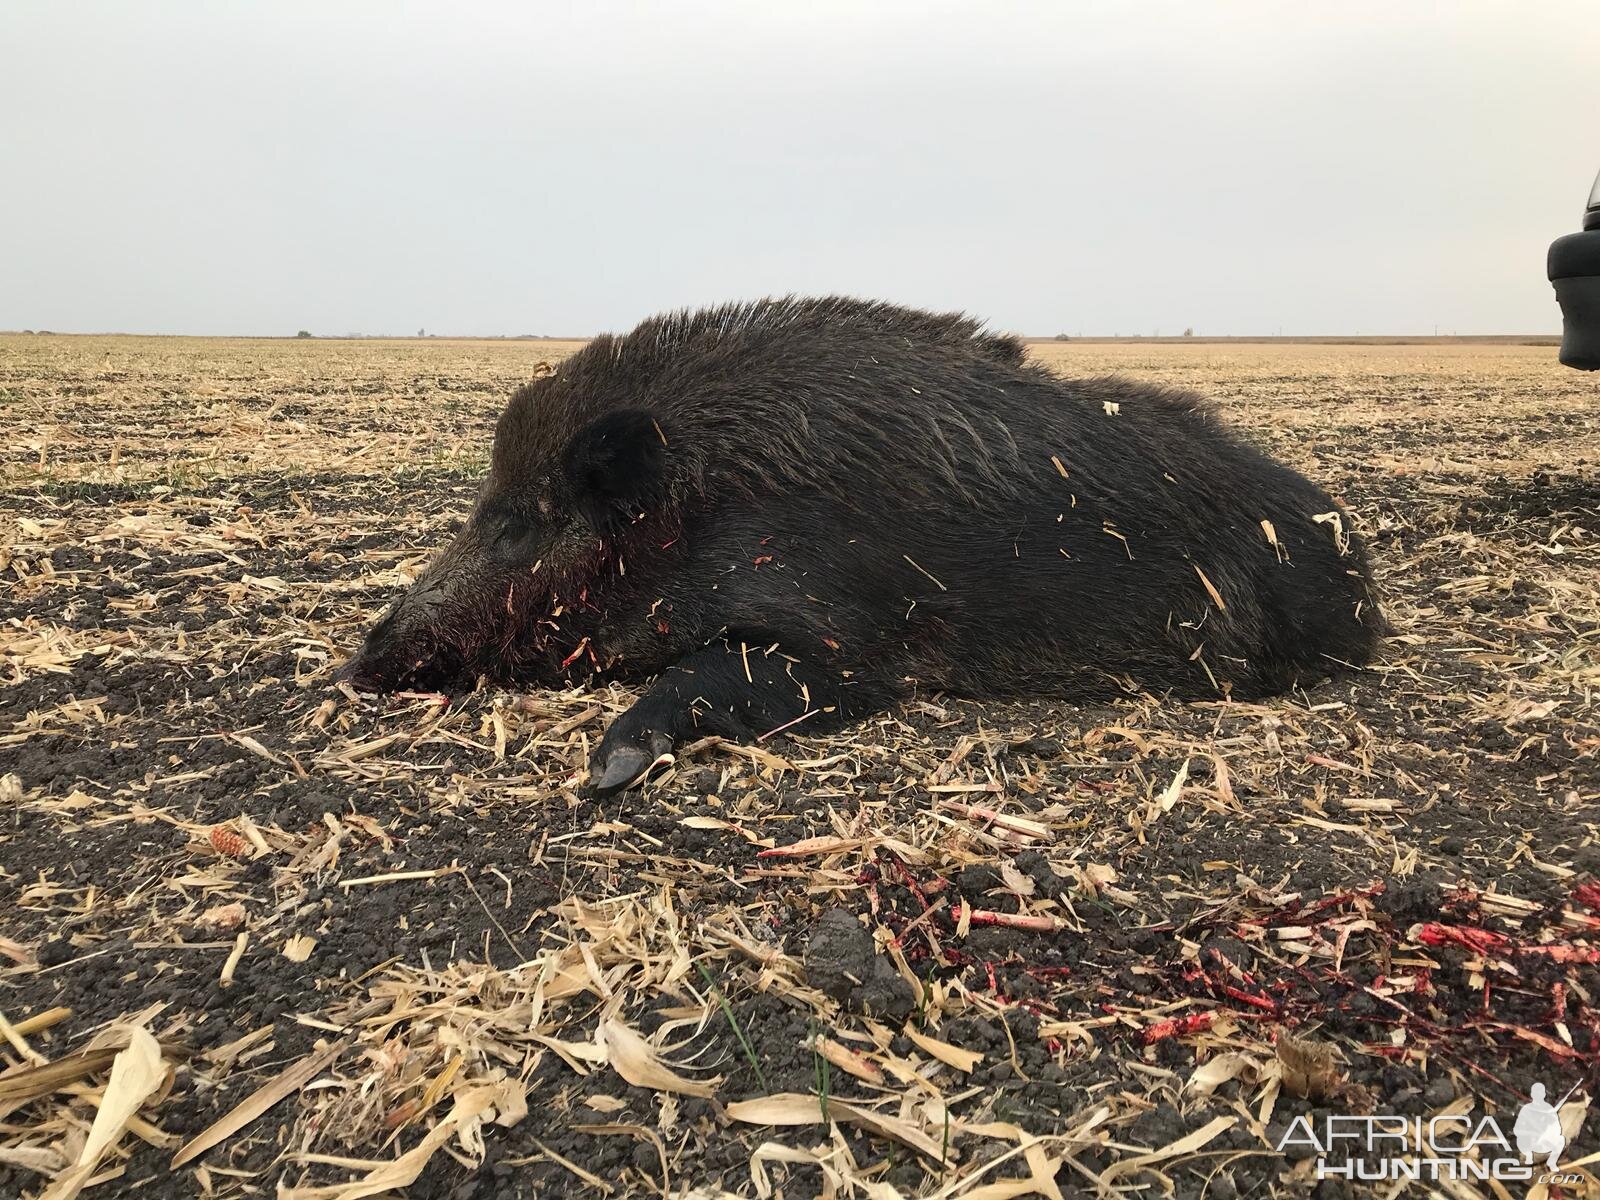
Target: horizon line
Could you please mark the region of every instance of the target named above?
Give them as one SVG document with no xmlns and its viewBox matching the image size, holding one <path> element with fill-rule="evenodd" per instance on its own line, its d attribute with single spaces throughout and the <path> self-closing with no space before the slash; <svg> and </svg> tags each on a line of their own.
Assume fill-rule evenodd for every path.
<svg viewBox="0 0 1600 1200">
<path fill-rule="evenodd" d="M 1028 345 L 1087 343 L 1175 343 L 1179 344 L 1295 342 L 1405 344 L 1492 342 L 1537 345 L 1560 345 L 1560 332 L 1463 334 L 1448 333 L 1200 334 L 1012 334 Z M 181 338 L 204 340 L 345 341 L 407 341 L 411 342 L 468 341 L 586 342 L 604 334 L 486 334 L 482 333 L 408 334 L 350 332 L 339 334 L 294 333 L 290 334 L 262 333 L 217 334 L 213 333 L 158 333 L 123 330 L 97 331 L 0 328 L 0 337 L 86 337 Z"/>
</svg>

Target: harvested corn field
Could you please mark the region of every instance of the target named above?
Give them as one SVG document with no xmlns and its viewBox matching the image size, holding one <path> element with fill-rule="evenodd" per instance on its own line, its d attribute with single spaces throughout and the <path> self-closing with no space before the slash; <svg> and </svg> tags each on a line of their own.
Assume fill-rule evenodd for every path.
<svg viewBox="0 0 1600 1200">
<path fill-rule="evenodd" d="M 0 912 L 0 1193 L 240 1197 L 612 1195 L 948 1197 L 1365 1195 L 1368 1184 L 1323 1178 L 1306 1132 L 1344 1115 L 1491 1117 L 1507 1132 L 1537 1083 L 1561 1103 L 1568 1194 L 1595 1190 L 1600 1029 L 1600 398 L 1545 347 L 1505 345 L 1036 345 L 1031 352 L 1066 374 L 1119 373 L 1199 388 L 1254 438 L 1338 494 L 1369 541 L 1394 634 L 1374 667 L 1271 702 L 976 703 L 933 693 L 837 735 L 689 745 L 642 789 L 597 802 L 584 789 L 589 754 L 629 690 L 357 697 L 331 673 L 469 507 L 505 393 L 575 347 L 541 342 L 249 340 L 0 337 Z M 1504 1187 L 1465 1179 L 1452 1194 L 1489 1196 Z"/>
</svg>

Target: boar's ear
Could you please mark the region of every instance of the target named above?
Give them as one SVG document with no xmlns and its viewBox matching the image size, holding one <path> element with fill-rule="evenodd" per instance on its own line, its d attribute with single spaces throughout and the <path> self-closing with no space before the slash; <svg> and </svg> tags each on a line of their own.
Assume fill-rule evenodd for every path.
<svg viewBox="0 0 1600 1200">
<path fill-rule="evenodd" d="M 565 451 L 563 466 L 576 506 L 590 524 L 600 531 L 624 523 L 657 501 L 663 491 L 667 450 L 666 440 L 657 422 L 648 411 L 632 409 L 611 413 L 596 419 L 574 436 Z"/>
</svg>

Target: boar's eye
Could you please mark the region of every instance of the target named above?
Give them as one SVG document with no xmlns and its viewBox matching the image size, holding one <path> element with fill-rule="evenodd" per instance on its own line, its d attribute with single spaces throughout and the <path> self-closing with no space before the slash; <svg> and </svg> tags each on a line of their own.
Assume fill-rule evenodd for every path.
<svg viewBox="0 0 1600 1200">
<path fill-rule="evenodd" d="M 488 546 L 490 556 L 503 563 L 513 563 L 532 558 L 536 540 L 534 524 L 519 515 L 508 514 L 498 519 L 492 526 Z"/>
<path fill-rule="evenodd" d="M 524 539 L 529 535 L 530 529 L 527 523 L 516 518 L 509 518 L 501 524 L 497 531 L 495 540 L 497 545 L 507 545 Z"/>
</svg>

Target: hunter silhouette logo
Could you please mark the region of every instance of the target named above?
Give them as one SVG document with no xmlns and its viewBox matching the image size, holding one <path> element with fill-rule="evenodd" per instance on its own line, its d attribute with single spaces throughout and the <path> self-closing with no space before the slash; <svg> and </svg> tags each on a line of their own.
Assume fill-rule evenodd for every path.
<svg viewBox="0 0 1600 1200">
<path fill-rule="evenodd" d="M 1530 1090 L 1530 1101 L 1520 1109 L 1512 1131 L 1519 1151 L 1528 1159 L 1546 1158 L 1547 1169 L 1554 1171 L 1558 1164 L 1558 1157 L 1565 1146 L 1566 1140 L 1561 1127 L 1559 1109 L 1576 1089 L 1576 1085 L 1554 1106 L 1545 1101 L 1545 1086 L 1541 1083 L 1534 1083 Z"/>
<path fill-rule="evenodd" d="M 1307 1116 L 1297 1116 L 1277 1143 L 1280 1151 L 1296 1145 L 1310 1149 L 1315 1155 L 1316 1177 L 1370 1181 L 1439 1180 L 1538 1180 L 1551 1184 L 1577 1184 L 1583 1177 L 1575 1172 L 1559 1173 L 1558 1162 L 1570 1139 L 1561 1122 L 1561 1109 L 1577 1090 L 1576 1084 L 1556 1103 L 1547 1102 L 1545 1085 L 1533 1083 L 1528 1102 L 1520 1107 L 1508 1138 L 1494 1117 L 1447 1112 L 1432 1116 L 1324 1114 L 1318 1126 Z"/>
</svg>

